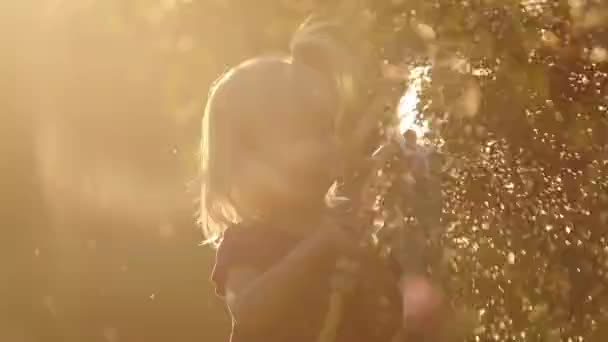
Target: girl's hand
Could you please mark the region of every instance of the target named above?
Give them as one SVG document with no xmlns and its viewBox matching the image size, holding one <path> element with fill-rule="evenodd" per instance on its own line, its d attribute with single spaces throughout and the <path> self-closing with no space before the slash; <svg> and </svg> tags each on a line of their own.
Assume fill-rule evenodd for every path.
<svg viewBox="0 0 608 342">
<path fill-rule="evenodd" d="M 434 325 L 436 324 L 439 318 L 438 316 L 442 300 L 441 295 L 438 289 L 434 287 L 429 279 L 423 276 L 408 276 L 403 279 L 401 283 L 401 289 L 403 301 L 403 306 L 404 324 L 408 330 L 413 330 L 422 331 L 426 330 L 431 331 L 435 329 Z"/>
</svg>

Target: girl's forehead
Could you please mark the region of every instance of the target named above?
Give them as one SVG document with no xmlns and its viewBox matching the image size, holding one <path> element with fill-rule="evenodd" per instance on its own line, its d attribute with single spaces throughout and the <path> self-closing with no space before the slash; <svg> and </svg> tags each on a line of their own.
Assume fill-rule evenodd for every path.
<svg viewBox="0 0 608 342">
<path fill-rule="evenodd" d="M 333 134 L 333 121 L 330 115 L 324 115 L 321 113 L 310 113 L 307 115 L 280 115 L 268 117 L 266 120 L 256 120 L 254 124 L 244 129 L 251 129 L 256 131 L 252 132 L 257 138 L 262 140 L 271 139 L 286 142 L 304 140 L 314 138 L 318 139 L 325 136 L 329 136 Z"/>
<path fill-rule="evenodd" d="M 313 70 L 302 66 L 296 66 L 281 60 L 262 60 L 257 62 L 251 62 L 229 74 L 227 78 L 221 82 L 217 92 L 214 96 L 225 120 L 234 122 L 243 134 L 251 136 L 259 133 L 273 137 L 290 136 L 295 139 L 301 136 L 307 136 L 311 134 L 331 133 L 337 112 L 337 103 L 335 93 L 330 91 L 329 82 L 321 75 Z"/>
<path fill-rule="evenodd" d="M 264 123 L 275 128 L 279 128 L 300 130 L 317 129 L 320 127 L 327 128 L 333 123 L 337 111 L 327 97 L 311 93 L 310 90 L 303 90 L 294 89 L 277 92 L 272 94 L 267 93 L 258 95 L 252 102 L 239 104 L 241 116 L 246 120 L 255 123 Z"/>
</svg>

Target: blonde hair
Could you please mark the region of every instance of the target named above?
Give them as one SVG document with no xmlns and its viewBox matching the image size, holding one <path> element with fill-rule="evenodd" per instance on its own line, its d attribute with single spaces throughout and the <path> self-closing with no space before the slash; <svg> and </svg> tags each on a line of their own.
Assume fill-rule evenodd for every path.
<svg viewBox="0 0 608 342">
<path fill-rule="evenodd" d="M 349 55 L 344 44 L 338 44 L 337 26 L 331 23 L 305 23 L 294 35 L 291 46 L 291 57 L 260 57 L 243 62 L 220 77 L 211 87 L 202 122 L 201 155 L 202 178 L 200 223 L 207 241 L 218 241 L 226 227 L 239 222 L 255 219 L 259 209 L 247 202 L 239 186 L 243 169 L 260 174 L 272 174 L 272 167 L 250 157 L 250 152 L 264 144 L 264 134 L 259 131 L 269 125 L 289 124 L 294 121 L 307 122 L 311 117 L 330 117 L 335 129 L 339 126 L 350 109 L 350 97 L 355 98 L 354 80 L 347 70 L 351 68 Z"/>
</svg>

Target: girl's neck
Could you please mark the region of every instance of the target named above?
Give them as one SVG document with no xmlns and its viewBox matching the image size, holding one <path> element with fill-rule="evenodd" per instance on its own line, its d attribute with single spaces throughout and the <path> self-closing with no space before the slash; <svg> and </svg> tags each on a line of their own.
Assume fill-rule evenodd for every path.
<svg viewBox="0 0 608 342">
<path fill-rule="evenodd" d="M 327 214 L 327 209 L 324 205 L 312 206 L 313 205 L 299 208 L 286 208 L 281 210 L 277 210 L 272 216 L 268 218 L 272 227 L 280 230 L 297 237 L 303 237 L 308 235 L 320 227 L 322 221 Z"/>
</svg>

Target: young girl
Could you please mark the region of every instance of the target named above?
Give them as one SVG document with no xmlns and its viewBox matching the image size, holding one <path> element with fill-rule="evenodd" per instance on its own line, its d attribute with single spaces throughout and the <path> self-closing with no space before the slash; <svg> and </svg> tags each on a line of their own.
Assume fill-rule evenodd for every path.
<svg viewBox="0 0 608 342">
<path fill-rule="evenodd" d="M 221 238 L 212 277 L 218 295 L 223 297 L 233 317 L 232 342 L 278 341 L 307 342 L 324 340 L 321 334 L 325 327 L 332 282 L 340 281 L 351 284 L 352 290 L 344 304 L 333 340 L 346 342 L 391 341 L 396 340 L 402 325 L 402 297 L 398 287 L 398 274 L 373 254 L 359 247 L 344 227 L 330 220 L 324 199 L 328 189 L 336 177 L 344 139 L 337 134 L 350 117 L 349 106 L 345 104 L 345 88 L 352 87 L 352 80 L 344 70 L 352 56 L 333 39 L 307 28 L 297 33 L 292 44 L 292 57 L 261 57 L 246 61 L 229 71 L 216 82 L 210 91 L 203 126 L 203 160 L 202 221 L 209 239 Z M 339 279 L 334 278 L 337 262 L 350 277 Z"/>
</svg>

